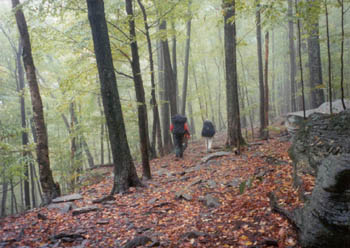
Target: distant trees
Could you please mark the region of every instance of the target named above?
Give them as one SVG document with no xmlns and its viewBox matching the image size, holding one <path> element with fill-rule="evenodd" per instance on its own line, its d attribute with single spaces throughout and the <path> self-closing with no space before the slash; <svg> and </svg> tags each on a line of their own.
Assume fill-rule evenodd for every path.
<svg viewBox="0 0 350 248">
<path fill-rule="evenodd" d="M 114 167 L 114 182 L 111 194 L 127 191 L 130 186 L 140 186 L 141 183 L 137 175 L 135 167 L 131 156 L 126 134 L 123 115 L 118 91 L 110 45 L 107 25 L 105 17 L 104 6 L 104 2 L 100 0 L 87 0 L 88 12 L 88 18 L 90 23 L 94 45 L 95 53 L 101 87 L 102 100 L 107 124 L 113 159 Z"/>
</svg>

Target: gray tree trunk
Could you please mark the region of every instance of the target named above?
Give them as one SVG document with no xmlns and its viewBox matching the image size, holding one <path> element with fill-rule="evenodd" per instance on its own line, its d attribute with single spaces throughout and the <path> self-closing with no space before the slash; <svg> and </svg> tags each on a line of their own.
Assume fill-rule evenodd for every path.
<svg viewBox="0 0 350 248">
<path fill-rule="evenodd" d="M 137 175 L 135 167 L 131 156 L 126 134 L 124 121 L 114 69 L 112 55 L 111 51 L 107 25 L 105 17 L 104 6 L 103 1 L 97 0 L 87 0 L 88 12 L 88 18 L 90 23 L 92 34 L 96 59 L 101 87 L 101 93 L 108 131 L 113 159 L 114 167 L 114 182 L 111 194 L 127 191 L 131 186 L 140 186 L 141 183 Z"/>
<path fill-rule="evenodd" d="M 240 146 L 245 143 L 241 133 L 240 118 L 238 91 L 237 69 L 236 58 L 236 31 L 235 22 L 232 23 L 231 21 L 235 16 L 235 5 L 234 0 L 232 3 L 228 3 L 223 0 L 223 6 L 225 14 L 224 17 L 224 34 L 225 56 L 226 82 L 226 92 L 227 114 L 227 135 L 226 146 L 232 147 L 233 146 L 238 148 L 238 153 L 240 150 Z"/>
<path fill-rule="evenodd" d="M 295 47 L 294 42 L 294 32 L 293 11 L 293 0 L 288 0 L 288 31 L 289 47 L 290 67 L 290 72 L 291 102 L 291 109 L 293 113 L 297 110 L 296 103 L 296 85 L 295 81 L 296 71 Z"/>
</svg>

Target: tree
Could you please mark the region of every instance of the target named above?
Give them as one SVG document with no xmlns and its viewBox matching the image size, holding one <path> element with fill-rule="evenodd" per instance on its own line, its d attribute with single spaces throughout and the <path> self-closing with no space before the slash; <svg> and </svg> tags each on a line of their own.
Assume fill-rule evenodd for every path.
<svg viewBox="0 0 350 248">
<path fill-rule="evenodd" d="M 12 5 L 15 12 L 16 20 L 23 46 L 23 51 L 22 55 L 27 79 L 29 85 L 34 115 L 34 120 L 37 137 L 37 159 L 39 167 L 40 179 L 43 191 L 43 204 L 49 204 L 52 199 L 60 195 L 59 185 L 54 181 L 50 167 L 48 140 L 47 131 L 44 119 L 43 107 L 39 89 L 37 81 L 34 63 L 31 50 L 31 44 L 27 24 L 23 13 L 19 4 L 19 0 L 12 0 Z"/>
<path fill-rule="evenodd" d="M 344 100 L 344 35 L 345 37 L 344 28 L 344 0 L 338 0 L 338 2 L 341 6 L 341 59 L 341 73 L 340 77 L 341 93 L 341 98 L 343 109 L 345 110 L 346 108 Z"/>
<path fill-rule="evenodd" d="M 323 82 L 322 77 L 322 69 L 320 48 L 319 35 L 318 10 L 320 6 L 317 1 L 313 0 L 308 0 L 308 15 L 307 19 L 309 26 L 309 35 L 307 40 L 308 44 L 309 71 L 310 78 L 311 96 L 311 108 L 316 108 L 321 105 L 324 101 L 324 93 L 322 87 Z"/>
<path fill-rule="evenodd" d="M 269 117 L 268 113 L 269 103 L 269 96 L 268 77 L 268 71 L 269 53 L 269 32 L 266 32 L 265 37 L 265 67 L 264 90 L 265 94 L 264 99 L 264 113 L 265 117 L 264 119 L 265 123 L 265 127 L 268 127 L 269 123 Z M 269 136 L 269 133 L 267 128 L 266 133 L 266 138 L 270 137 Z"/>
<path fill-rule="evenodd" d="M 332 114 L 333 111 L 332 106 L 332 82 L 331 84 L 332 78 L 332 73 L 331 66 L 332 68 L 331 60 L 330 45 L 329 26 L 329 22 L 328 7 L 327 0 L 325 0 L 324 3 L 325 7 L 326 23 L 327 41 L 327 48 L 328 66 L 328 93 L 329 99 L 330 113 Z"/>
<path fill-rule="evenodd" d="M 235 0 L 223 0 L 224 22 L 224 35 L 225 57 L 226 80 L 227 114 L 227 135 L 226 146 L 232 147 L 233 146 L 237 147 L 240 152 L 240 147 L 244 142 L 241 132 L 240 121 L 239 101 L 238 90 L 237 74 L 236 53 L 236 39 L 235 14 Z"/>
<path fill-rule="evenodd" d="M 130 39 L 130 44 L 132 56 L 132 68 L 134 85 L 136 94 L 136 98 L 138 103 L 138 115 L 140 143 L 141 151 L 143 172 L 143 176 L 148 179 L 151 179 L 151 173 L 149 161 L 149 150 L 148 143 L 149 145 L 148 124 L 147 109 L 145 100 L 145 96 L 142 78 L 141 73 L 136 35 L 134 17 L 132 4 L 132 0 L 126 0 L 126 11 L 128 16 Z"/>
<path fill-rule="evenodd" d="M 293 0 L 288 0 L 288 30 L 289 46 L 290 66 L 290 75 L 291 95 L 291 109 L 293 113 L 297 110 L 296 103 L 296 85 L 295 81 L 296 69 L 295 48 L 294 41 L 294 32 L 293 11 Z"/>
<path fill-rule="evenodd" d="M 145 29 L 145 33 L 147 41 L 147 45 L 149 57 L 150 70 L 151 82 L 152 89 L 151 92 L 151 103 L 153 114 L 152 140 L 151 144 L 152 150 L 155 150 L 155 146 L 156 140 L 157 139 L 158 148 L 158 152 L 162 157 L 164 153 L 163 150 L 163 146 L 161 130 L 159 112 L 156 96 L 155 91 L 156 86 L 155 85 L 154 66 L 151 40 L 149 32 L 150 27 L 149 27 L 147 19 L 147 14 L 145 9 L 141 1 L 142 0 L 138 0 L 139 5 L 141 9 L 143 16 Z"/>
<path fill-rule="evenodd" d="M 107 26 L 104 9 L 104 2 L 101 0 L 87 0 L 88 12 L 88 17 L 92 33 L 94 48 L 101 87 L 101 91 L 102 99 L 111 146 L 112 155 L 114 164 L 114 182 L 111 194 L 123 192 L 127 191 L 130 186 L 140 186 L 141 184 L 136 172 L 130 152 L 125 129 L 124 121 L 114 69 Z"/>
<path fill-rule="evenodd" d="M 189 17 L 187 18 L 189 18 L 186 24 L 186 39 L 185 58 L 184 73 L 184 77 L 182 89 L 182 99 L 181 110 L 181 114 L 185 115 L 186 113 L 186 105 L 187 91 L 188 77 L 189 57 L 190 53 L 191 29 L 191 21 L 192 19 L 190 7 L 191 5 L 191 1 L 189 1 L 188 11 Z"/>
<path fill-rule="evenodd" d="M 261 30 L 261 13 L 259 0 L 256 0 L 257 7 L 256 14 L 256 23 L 257 51 L 258 60 L 259 78 L 259 83 L 260 105 L 260 138 L 265 139 L 267 139 L 267 128 L 265 118 L 265 92 L 264 85 L 263 72 L 262 51 Z"/>
</svg>

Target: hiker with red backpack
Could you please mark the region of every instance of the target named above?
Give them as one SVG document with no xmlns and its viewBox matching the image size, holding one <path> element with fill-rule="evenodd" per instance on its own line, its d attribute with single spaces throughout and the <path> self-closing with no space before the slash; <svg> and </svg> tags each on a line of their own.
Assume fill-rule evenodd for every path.
<svg viewBox="0 0 350 248">
<path fill-rule="evenodd" d="M 176 157 L 182 158 L 183 157 L 183 153 L 187 146 L 187 140 L 189 139 L 190 135 L 189 129 L 187 123 L 187 117 L 179 114 L 175 114 L 171 119 L 172 123 L 170 127 L 170 130 L 173 134 L 173 139 L 175 147 L 175 151 Z M 183 146 L 183 143 L 185 143 L 185 146 Z"/>
</svg>

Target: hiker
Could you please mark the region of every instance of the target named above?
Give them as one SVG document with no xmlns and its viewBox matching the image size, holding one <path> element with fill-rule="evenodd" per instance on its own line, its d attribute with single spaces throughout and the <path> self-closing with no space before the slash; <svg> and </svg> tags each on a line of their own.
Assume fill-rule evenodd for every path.
<svg viewBox="0 0 350 248">
<path fill-rule="evenodd" d="M 175 114 L 171 119 L 172 123 L 170 127 L 170 130 L 173 134 L 173 138 L 175 147 L 175 151 L 176 157 L 182 158 L 183 157 L 183 153 L 187 146 L 187 140 L 185 141 L 185 138 L 189 140 L 190 134 L 187 123 L 187 117 L 179 114 Z M 186 145 L 184 146 L 183 146 L 184 140 Z"/>
<path fill-rule="evenodd" d="M 213 137 L 215 134 L 215 128 L 212 122 L 208 120 L 206 120 L 203 122 L 203 126 L 201 134 L 203 138 L 204 137 L 206 141 L 206 144 L 207 154 L 211 149 L 213 139 Z"/>
</svg>

